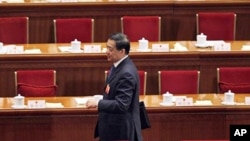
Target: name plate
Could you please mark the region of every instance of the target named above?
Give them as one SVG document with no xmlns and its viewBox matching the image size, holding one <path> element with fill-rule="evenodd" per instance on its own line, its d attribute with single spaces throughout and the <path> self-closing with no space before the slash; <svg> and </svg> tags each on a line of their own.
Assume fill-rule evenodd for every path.
<svg viewBox="0 0 250 141">
<path fill-rule="evenodd" d="M 24 46 L 9 45 L 8 45 L 6 47 L 5 45 L 6 51 L 6 53 L 9 54 L 23 54 L 24 52 Z"/>
<path fill-rule="evenodd" d="M 101 51 L 101 45 L 84 45 L 84 53 L 100 53 Z"/>
<path fill-rule="evenodd" d="M 250 105 L 250 97 L 245 97 L 245 103 L 246 105 Z"/>
<path fill-rule="evenodd" d="M 230 43 L 220 42 L 215 42 L 214 45 L 214 51 L 231 51 L 231 44 Z"/>
<path fill-rule="evenodd" d="M 169 52 L 169 44 L 152 44 L 152 52 Z"/>
<path fill-rule="evenodd" d="M 188 98 L 178 97 L 178 99 L 177 97 L 175 101 L 176 105 L 177 106 L 192 106 L 193 104 L 193 98 Z"/>
<path fill-rule="evenodd" d="M 46 104 L 45 100 L 30 100 L 26 101 L 28 102 L 27 106 L 29 107 L 27 108 L 46 108 Z"/>
</svg>

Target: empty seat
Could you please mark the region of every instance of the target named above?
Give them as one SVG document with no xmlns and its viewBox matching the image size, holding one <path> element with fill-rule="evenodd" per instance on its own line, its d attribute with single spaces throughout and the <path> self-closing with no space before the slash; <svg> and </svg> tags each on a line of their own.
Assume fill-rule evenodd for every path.
<svg viewBox="0 0 250 141">
<path fill-rule="evenodd" d="M 25 44 L 29 43 L 29 18 L 27 17 L 1 17 L 0 20 L 0 42 L 2 42 L 5 44 Z"/>
<path fill-rule="evenodd" d="M 235 93 L 249 93 L 250 91 L 250 67 L 220 67 L 218 68 L 217 69 L 217 80 L 218 92 L 220 93 L 224 93 L 230 90 Z"/>
<path fill-rule="evenodd" d="M 54 33 L 55 43 L 69 43 L 74 40 L 77 39 L 78 41 L 85 42 L 94 42 L 94 19 L 90 18 L 67 18 L 63 19 L 54 19 Z"/>
<path fill-rule="evenodd" d="M 141 39 L 144 38 L 150 41 L 160 41 L 161 39 L 161 17 L 157 16 L 124 16 L 122 17 L 121 18 L 121 24 L 122 32 L 127 35 L 130 41 L 135 42 L 136 42 Z"/>
<path fill-rule="evenodd" d="M 158 72 L 159 94 L 162 94 L 168 92 L 175 94 L 197 94 L 199 93 L 199 89 L 200 73 L 198 70 L 161 70 L 159 71 Z"/>
<path fill-rule="evenodd" d="M 51 96 L 55 96 L 56 94 L 57 87 L 56 82 L 56 71 L 54 70 L 18 70 L 14 72 L 15 78 L 16 93 L 28 97 L 34 97 Z"/>
<path fill-rule="evenodd" d="M 236 14 L 232 12 L 201 12 L 196 14 L 197 32 L 197 34 L 201 34 L 202 33 L 206 35 L 207 35 L 207 40 L 235 40 L 236 26 Z"/>
</svg>

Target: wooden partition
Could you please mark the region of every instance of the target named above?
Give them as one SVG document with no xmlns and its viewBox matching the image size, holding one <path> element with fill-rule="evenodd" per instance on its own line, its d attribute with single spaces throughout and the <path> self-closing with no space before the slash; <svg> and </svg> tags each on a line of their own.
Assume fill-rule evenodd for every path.
<svg viewBox="0 0 250 141">
<path fill-rule="evenodd" d="M 104 71 L 110 68 L 111 64 L 107 60 L 105 52 L 99 53 L 69 53 L 61 52 L 57 47 L 70 45 L 68 44 L 24 44 L 25 49 L 41 49 L 42 54 L 6 54 L 0 55 L 0 96 L 15 96 L 14 73 L 15 70 L 26 69 L 55 69 L 57 72 L 58 96 L 85 96 L 103 93 L 104 88 Z M 158 93 L 158 70 L 189 70 L 191 69 L 200 70 L 200 93 L 217 93 L 216 72 L 217 67 L 226 66 L 250 66 L 250 51 L 240 51 L 242 45 L 250 44 L 248 41 L 238 41 L 230 42 L 232 47 L 232 51 L 213 51 L 212 48 L 198 48 L 194 46 L 196 42 L 190 41 L 178 41 L 179 44 L 186 46 L 189 51 L 154 52 L 137 52 L 138 44 L 136 43 L 132 43 L 132 48 L 130 56 L 135 63 L 138 69 L 147 71 L 147 94 L 153 93 L 154 94 Z M 173 42 L 160 42 L 169 44 L 170 49 L 173 49 L 176 42 L 172 41 Z M 105 43 L 98 43 L 104 48 L 106 47 Z"/>
<path fill-rule="evenodd" d="M 250 30 L 249 26 L 250 22 L 250 2 L 247 0 L 173 0 L 161 0 L 153 1 L 155 0 L 137 1 L 120 1 L 98 0 L 89 1 L 79 0 L 82 2 L 70 2 L 60 3 L 47 2 L 44 0 L 25 0 L 25 3 L 4 3 L 0 4 L 0 17 L 17 16 L 28 16 L 30 21 L 29 29 L 30 43 L 54 43 L 53 24 L 53 19 L 59 18 L 89 17 L 95 19 L 95 33 L 94 42 L 105 42 L 108 35 L 114 32 L 121 32 L 121 27 L 120 18 L 125 15 L 154 15 L 161 16 L 162 20 L 161 29 L 161 36 L 162 41 L 187 40 L 196 40 L 196 13 L 201 11 L 234 12 L 237 14 L 236 34 L 236 40 L 249 40 L 250 38 L 249 34 Z"/>
<path fill-rule="evenodd" d="M 208 140 L 229 139 L 230 135 L 230 125 L 235 124 L 250 124 L 250 109 L 248 105 L 222 105 L 221 103 L 223 95 L 210 94 L 194 95 L 187 94 L 186 97 L 191 97 L 195 100 L 210 100 L 214 105 L 178 106 L 160 106 L 159 103 L 162 102 L 162 97 L 158 95 L 142 96 L 139 99 L 144 101 L 147 107 L 150 122 L 152 127 L 141 132 L 145 141 L 180 141 L 185 139 L 200 140 L 198 139 Z M 0 116 L 1 117 L 0 124 L 0 139 L 6 141 L 15 141 L 19 140 L 32 141 L 70 141 L 68 140 L 77 141 L 97 141 L 93 137 L 95 126 L 97 119 L 97 113 L 96 109 L 87 109 L 82 105 L 77 105 L 74 99 L 76 97 L 57 97 L 51 98 L 26 98 L 25 105 L 28 100 L 39 100 L 43 99 L 51 103 L 61 103 L 65 106 L 62 108 L 28 109 L 30 108 L 18 109 L 11 109 L 12 98 L 0 98 L 0 109 L 1 107 Z M 236 96 L 235 101 L 240 103 L 244 102 L 244 97 L 250 94 L 242 94 Z"/>
</svg>

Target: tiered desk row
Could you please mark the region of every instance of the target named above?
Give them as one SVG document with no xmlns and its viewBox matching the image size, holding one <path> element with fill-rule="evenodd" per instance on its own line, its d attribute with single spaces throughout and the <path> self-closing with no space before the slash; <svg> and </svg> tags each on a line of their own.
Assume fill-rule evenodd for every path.
<svg viewBox="0 0 250 141">
<path fill-rule="evenodd" d="M 18 54 L 0 54 L 0 82 L 1 96 L 6 97 L 11 97 L 16 95 L 14 81 L 14 71 L 24 69 L 55 69 L 57 73 L 57 83 L 58 87 L 57 96 L 85 96 L 97 94 L 103 92 L 104 80 L 105 76 L 104 71 L 109 69 L 111 65 L 107 61 L 105 52 L 98 53 L 79 53 L 61 52 L 59 47 L 64 46 L 70 46 L 70 44 L 24 44 L 24 50 L 40 49 L 41 53 L 29 54 L 30 53 Z M 196 70 L 200 70 L 200 93 L 217 93 L 216 72 L 217 67 L 228 66 L 250 66 L 250 55 L 249 51 L 242 51 L 242 46 L 245 45 L 250 44 L 248 41 L 239 41 L 227 42 L 231 44 L 231 51 L 213 51 L 213 47 L 201 48 L 196 47 L 194 41 L 178 41 L 178 44 L 186 47 L 188 51 L 153 52 L 137 52 L 138 43 L 132 43 L 132 48 L 130 56 L 132 58 L 139 70 L 143 70 L 147 71 L 147 88 L 146 92 L 149 94 L 154 94 L 158 93 L 158 70 L 176 70 L 180 69 L 187 70 L 193 69 Z M 169 44 L 170 50 L 174 48 L 176 41 L 172 41 L 170 42 L 160 42 L 163 43 Z M 101 45 L 103 51 L 105 51 L 106 43 L 92 43 L 95 45 Z M 148 44 L 151 48 L 152 43 Z M 83 46 L 87 44 L 82 44 Z"/>
<path fill-rule="evenodd" d="M 236 94 L 235 99 L 236 105 L 225 105 L 221 104 L 225 96 L 221 94 L 187 94 L 181 96 L 186 96 L 189 98 L 193 98 L 194 101 L 211 101 L 213 105 L 174 106 L 160 106 L 162 99 L 162 95 L 151 95 L 141 96 L 140 99 L 144 101 L 146 105 L 152 127 L 143 131 L 143 136 L 145 141 L 150 141 L 154 140 L 161 141 L 180 141 L 186 139 L 201 139 L 205 140 L 220 139 L 229 139 L 230 135 L 229 129 L 231 124 L 250 124 L 250 114 L 249 105 L 244 105 L 245 97 L 249 97 L 249 94 Z M 65 107 L 61 108 L 56 108 L 50 107 L 39 109 L 29 109 L 31 108 L 15 109 L 11 108 L 13 102 L 13 98 L 0 98 L 0 126 L 0 138 L 5 141 L 14 141 L 18 140 L 33 141 L 33 140 L 40 141 L 48 140 L 57 141 L 66 141 L 70 140 L 79 141 L 94 141 L 93 134 L 97 117 L 97 109 L 86 109 L 84 105 L 78 104 L 75 99 L 84 98 L 85 97 L 44 97 L 42 98 L 25 98 L 25 103 L 26 105 L 28 100 L 40 100 L 42 99 L 49 103 L 60 103 Z"/>
<path fill-rule="evenodd" d="M 0 17 L 13 16 L 27 16 L 30 18 L 29 33 L 30 44 L 23 45 L 25 50 L 36 49 L 40 49 L 41 53 L 9 54 L 0 54 L 0 97 L 5 97 L 0 99 L 0 140 L 9 141 L 23 140 L 30 141 L 67 141 L 71 140 L 78 141 L 92 141 L 97 115 L 96 109 L 87 109 L 83 106 L 75 103 L 74 97 L 89 96 L 99 94 L 103 91 L 104 77 L 104 71 L 108 69 L 111 64 L 107 63 L 105 52 L 99 53 L 78 53 L 62 52 L 57 48 L 66 44 L 48 44 L 54 42 L 53 27 L 53 19 L 60 17 L 64 18 L 71 17 L 90 17 L 95 19 L 95 31 L 94 44 L 101 44 L 102 48 L 105 48 L 105 43 L 109 34 L 113 32 L 121 31 L 120 22 L 120 17 L 127 15 L 154 15 L 161 16 L 162 20 L 161 39 L 172 48 L 177 41 L 182 45 L 187 47 L 188 51 L 153 52 L 139 52 L 136 50 L 138 46 L 136 42 L 132 44 L 132 51 L 129 55 L 134 61 L 139 70 L 143 70 L 147 71 L 147 95 L 140 97 L 146 104 L 152 126 L 152 128 L 143 131 L 143 137 L 145 141 L 179 141 L 185 139 L 229 139 L 229 129 L 231 124 L 250 124 L 250 113 L 249 106 L 244 104 L 244 98 L 250 95 L 236 94 L 235 101 L 239 104 L 233 105 L 222 105 L 223 95 L 217 94 L 216 73 L 216 68 L 223 66 L 250 66 L 250 55 L 249 51 L 241 51 L 242 45 L 250 45 L 249 39 L 250 9 L 250 2 L 247 0 L 232 0 L 225 2 L 225 0 L 213 1 L 180 1 L 175 0 L 165 1 L 141 1 L 111 2 L 104 0 L 100 1 L 69 3 L 47 3 L 44 1 L 29 1 L 14 4 L 5 2 L 0 4 Z M 57 72 L 57 81 L 58 89 L 56 97 L 46 98 L 42 98 L 49 102 L 62 103 L 63 108 L 21 109 L 14 109 L 11 107 L 13 103 L 13 97 L 16 95 L 14 81 L 14 71 L 21 69 L 55 69 Z M 199 48 L 195 47 L 196 32 L 196 25 L 195 14 L 201 11 L 221 11 L 234 12 L 237 14 L 236 35 L 236 41 L 230 42 L 232 47 L 232 51 L 213 51 L 212 47 L 204 48 Z M 158 94 L 158 70 L 179 70 L 181 69 L 187 70 L 191 69 L 200 70 L 200 94 L 192 95 L 187 95 L 195 100 L 211 100 L 214 105 L 174 106 L 161 106 L 162 96 Z M 27 103 L 28 97 L 25 102 Z"/>
<path fill-rule="evenodd" d="M 9 3 L 3 2 L 0 6 L 0 17 L 17 16 L 25 16 L 29 17 L 29 39 L 30 43 L 54 43 L 53 24 L 53 20 L 57 18 L 88 17 L 95 20 L 94 42 L 105 42 L 110 33 L 121 31 L 121 17 L 126 16 L 137 15 L 141 16 L 146 15 L 154 15 L 162 17 L 161 32 L 161 40 L 165 41 L 180 40 L 196 40 L 196 13 L 204 11 L 209 12 L 213 11 L 218 12 L 234 12 L 237 14 L 236 33 L 236 40 L 246 40 L 250 39 L 249 33 L 250 15 L 250 2 L 247 0 L 173 0 L 162 0 L 152 1 L 148 0 L 142 1 L 141 0 L 137 1 L 103 0 L 78 0 L 81 2 L 48 2 L 45 0 L 24 0 L 24 3 L 15 3 L 11 2 Z M 12 2 L 16 0 L 8 0 Z"/>
</svg>

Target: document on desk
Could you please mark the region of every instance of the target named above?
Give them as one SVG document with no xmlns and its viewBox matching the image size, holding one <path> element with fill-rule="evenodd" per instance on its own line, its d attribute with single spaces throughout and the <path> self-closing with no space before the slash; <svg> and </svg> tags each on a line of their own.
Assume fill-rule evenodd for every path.
<svg viewBox="0 0 250 141">
<path fill-rule="evenodd" d="M 87 101 L 90 97 L 85 97 L 83 98 L 74 98 L 77 104 L 80 105 L 85 105 Z"/>
<path fill-rule="evenodd" d="M 71 49 L 73 48 L 70 46 L 61 46 L 59 47 L 58 47 L 61 52 L 65 52 L 74 53 L 83 53 L 84 51 L 82 49 L 78 50 Z"/>
<path fill-rule="evenodd" d="M 23 52 L 26 54 L 41 54 L 42 53 L 40 49 L 27 49 Z"/>
<path fill-rule="evenodd" d="M 206 105 L 212 105 L 212 102 L 209 100 L 195 100 L 197 101 L 193 104 L 197 106 Z"/>
<path fill-rule="evenodd" d="M 46 108 L 62 108 L 65 107 L 61 104 L 63 103 L 52 103 L 46 102 Z"/>
</svg>

